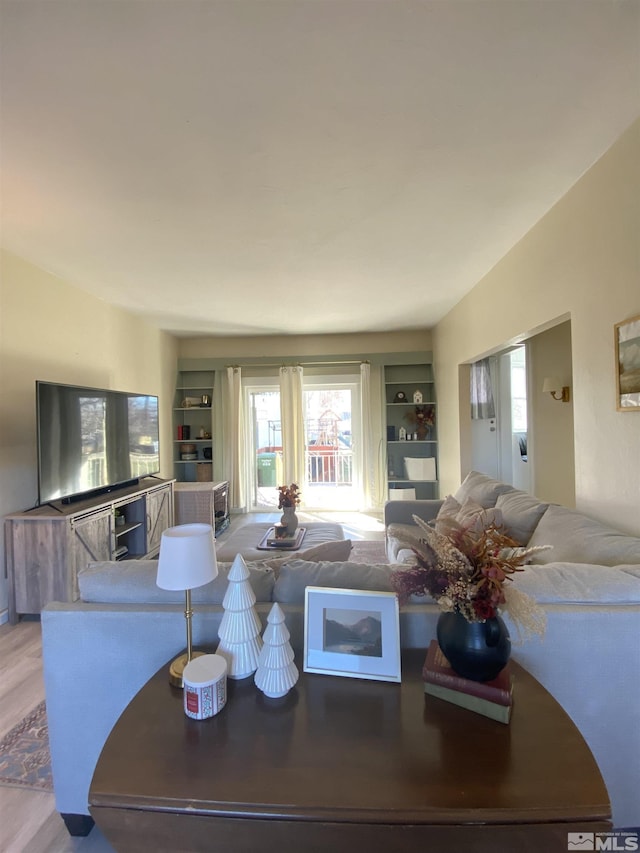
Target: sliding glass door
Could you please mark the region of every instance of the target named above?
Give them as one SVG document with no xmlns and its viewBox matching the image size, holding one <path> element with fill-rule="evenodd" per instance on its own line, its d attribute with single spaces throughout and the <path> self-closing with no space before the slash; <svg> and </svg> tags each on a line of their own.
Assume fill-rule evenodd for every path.
<svg viewBox="0 0 640 853">
<path fill-rule="evenodd" d="M 359 404 L 359 388 L 356 383 L 330 382 L 324 377 L 305 379 L 304 388 L 304 400 L 306 443 L 305 463 L 306 477 L 305 492 L 305 504 L 316 509 L 358 509 L 361 503 L 361 469 L 359 453 L 360 441 Z"/>
</svg>

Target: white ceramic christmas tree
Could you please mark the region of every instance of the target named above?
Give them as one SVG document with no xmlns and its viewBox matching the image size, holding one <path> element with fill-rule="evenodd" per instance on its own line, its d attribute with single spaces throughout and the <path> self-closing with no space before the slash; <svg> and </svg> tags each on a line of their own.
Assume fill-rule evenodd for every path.
<svg viewBox="0 0 640 853">
<path fill-rule="evenodd" d="M 258 667 L 255 677 L 256 686 L 269 698 L 278 698 L 284 696 L 296 683 L 299 677 L 299 672 L 293 661 L 294 653 L 289 641 L 290 635 L 285 623 L 285 618 L 282 610 L 278 604 L 274 602 L 267 620 L 268 624 L 263 636 L 264 643 L 258 659 Z"/>
<path fill-rule="evenodd" d="M 262 624 L 254 606 L 256 598 L 249 581 L 250 573 L 242 556 L 238 554 L 232 564 L 228 577 L 229 584 L 223 600 L 224 613 L 219 628 L 219 644 L 215 654 L 223 656 L 227 662 L 227 676 L 234 679 L 246 678 L 256 671 L 262 643 L 260 635 Z"/>
</svg>

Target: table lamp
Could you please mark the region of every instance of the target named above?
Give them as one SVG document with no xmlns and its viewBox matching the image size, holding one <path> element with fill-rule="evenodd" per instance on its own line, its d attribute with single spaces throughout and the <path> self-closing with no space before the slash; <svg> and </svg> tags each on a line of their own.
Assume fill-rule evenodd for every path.
<svg viewBox="0 0 640 853">
<path fill-rule="evenodd" d="M 168 590 L 185 590 L 185 616 L 187 632 L 187 651 L 176 658 L 170 665 L 169 676 L 170 683 L 182 689 L 183 683 L 182 677 L 184 668 L 192 659 L 206 653 L 192 650 L 192 626 L 191 589 L 202 586 L 212 581 L 218 575 L 215 547 L 214 531 L 211 525 L 200 523 L 191 523 L 168 528 L 162 533 L 156 582 L 158 587 Z"/>
</svg>

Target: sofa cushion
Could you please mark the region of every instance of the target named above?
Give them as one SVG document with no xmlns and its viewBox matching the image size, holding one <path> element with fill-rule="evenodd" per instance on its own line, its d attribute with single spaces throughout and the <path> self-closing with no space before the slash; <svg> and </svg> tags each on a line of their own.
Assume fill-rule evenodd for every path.
<svg viewBox="0 0 640 853">
<path fill-rule="evenodd" d="M 602 523 L 573 510 L 558 505 L 550 505 L 540 520 L 529 542 L 529 546 L 542 545 L 553 545 L 552 549 L 533 553 L 532 564 L 544 564 L 559 562 L 572 562 L 611 566 L 622 564 L 640 564 L 640 538 L 624 534 Z"/>
<path fill-rule="evenodd" d="M 111 561 L 90 563 L 77 574 L 81 601 L 100 603 L 184 604 L 185 598 L 184 591 L 160 589 L 156 583 L 158 562 L 153 560 L 131 560 L 117 562 Z M 231 563 L 218 563 L 218 576 L 210 583 L 192 590 L 192 604 L 221 604 L 228 586 L 228 575 Z M 271 602 L 275 580 L 273 571 L 267 567 L 257 566 L 247 563 L 250 574 L 249 581 L 258 602 Z"/>
<path fill-rule="evenodd" d="M 311 586 L 378 591 L 393 591 L 390 580 L 392 568 L 389 564 L 361 564 L 349 562 L 312 562 L 301 560 L 292 560 L 281 567 L 273 592 L 273 600 L 283 604 L 304 604 L 306 586 Z"/>
<path fill-rule="evenodd" d="M 388 526 L 386 532 L 386 552 L 389 563 L 402 563 L 406 562 L 410 555 L 413 557 L 410 544 L 412 540 L 419 536 L 421 531 L 416 524 L 409 524 L 393 523 Z"/>
<path fill-rule="evenodd" d="M 504 528 L 506 533 L 521 545 L 528 544 L 540 520 L 548 508 L 549 504 L 541 501 L 525 492 L 518 489 L 499 495 L 496 504 L 496 509 L 501 510 Z"/>
<path fill-rule="evenodd" d="M 544 566 L 526 566 L 523 571 L 512 576 L 516 588 L 529 595 L 540 604 L 560 603 L 577 604 L 640 604 L 640 578 L 625 571 L 625 567 L 559 562 Z"/>
<path fill-rule="evenodd" d="M 471 471 L 465 479 L 454 495 L 454 497 L 461 505 L 469 498 L 485 508 L 494 507 L 499 496 L 513 490 L 513 486 L 494 479 L 481 472 Z"/>
</svg>

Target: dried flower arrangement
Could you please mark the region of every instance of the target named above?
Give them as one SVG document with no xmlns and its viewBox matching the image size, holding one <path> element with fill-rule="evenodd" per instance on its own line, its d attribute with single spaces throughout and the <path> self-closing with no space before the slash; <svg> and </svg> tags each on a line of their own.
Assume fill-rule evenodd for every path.
<svg viewBox="0 0 640 853">
<path fill-rule="evenodd" d="M 300 502 L 301 498 L 299 487 L 297 484 L 293 483 L 288 486 L 286 485 L 278 486 L 279 499 L 278 506 L 280 508 L 297 506 Z"/>
<path fill-rule="evenodd" d="M 543 634 L 546 623 L 545 613 L 531 597 L 519 590 L 511 583 L 513 574 L 522 570 L 522 566 L 533 552 L 550 546 L 523 548 L 493 523 L 479 529 L 473 522 L 463 523 L 450 519 L 446 522 L 447 533 L 438 533 L 419 517 L 413 516 L 419 532 L 404 537 L 406 542 L 413 550 L 417 559 L 417 565 L 394 572 L 392 582 L 402 605 L 413 595 L 429 595 L 434 598 L 443 612 L 458 612 L 469 622 L 485 621 L 502 613 L 508 613 L 522 635 Z"/>
<path fill-rule="evenodd" d="M 405 420 L 414 425 L 418 426 L 423 426 L 427 428 L 432 427 L 435 423 L 435 409 L 433 406 L 417 405 L 414 411 L 408 411 L 404 416 Z"/>
</svg>

